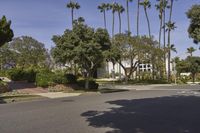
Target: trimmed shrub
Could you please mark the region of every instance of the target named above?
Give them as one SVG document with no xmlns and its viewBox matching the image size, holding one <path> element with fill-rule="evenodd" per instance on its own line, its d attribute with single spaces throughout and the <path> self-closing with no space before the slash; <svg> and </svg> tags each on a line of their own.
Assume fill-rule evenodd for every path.
<svg viewBox="0 0 200 133">
<path fill-rule="evenodd" d="M 97 90 L 99 86 L 99 85 L 100 84 L 96 83 L 97 82 L 91 79 L 89 81 L 89 89 L 92 90 Z M 78 84 L 81 88 L 85 88 L 85 86 L 86 80 L 84 79 L 80 80 L 78 80 Z"/>
<path fill-rule="evenodd" d="M 77 77 L 75 75 L 71 74 L 65 74 L 64 76 L 68 82 L 69 84 L 73 84 L 77 83 Z"/>
</svg>

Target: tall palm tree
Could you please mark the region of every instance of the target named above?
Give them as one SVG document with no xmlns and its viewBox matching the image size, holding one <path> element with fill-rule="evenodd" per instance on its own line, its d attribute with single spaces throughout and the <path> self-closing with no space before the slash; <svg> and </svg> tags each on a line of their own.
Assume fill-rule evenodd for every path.
<svg viewBox="0 0 200 133">
<path fill-rule="evenodd" d="M 139 36 L 139 21 L 140 7 L 140 0 L 138 0 L 137 3 L 137 36 Z"/>
<path fill-rule="evenodd" d="M 112 14 L 113 18 L 112 23 L 112 37 L 114 37 L 115 21 L 115 14 L 117 11 L 117 3 L 115 2 L 109 5 L 111 10 L 112 10 Z"/>
<path fill-rule="evenodd" d="M 126 10 L 127 16 L 128 30 L 129 35 L 130 33 L 130 22 L 129 9 L 129 2 L 132 2 L 134 0 L 126 0 Z"/>
<path fill-rule="evenodd" d="M 145 0 L 142 2 L 140 2 L 140 5 L 142 5 L 144 9 L 145 14 L 147 21 L 148 26 L 149 36 L 151 39 L 151 32 L 150 23 L 147 11 L 147 8 L 151 8 L 151 2 L 149 0 Z"/>
<path fill-rule="evenodd" d="M 167 47 L 169 48 L 171 45 L 171 31 L 175 29 L 176 27 L 174 22 L 172 22 L 172 14 L 173 8 L 174 0 L 170 0 L 170 7 L 169 5 L 170 10 L 168 23 L 166 23 L 167 29 L 166 29 L 168 33 L 168 42 Z M 171 65 L 170 67 L 171 55 L 171 51 L 168 51 L 168 73 L 167 78 L 169 82 L 171 79 L 171 70 L 170 72 L 171 68 L 170 70 Z"/>
<path fill-rule="evenodd" d="M 71 1 L 68 3 L 67 3 L 66 7 L 70 9 L 71 9 L 72 25 L 73 28 L 74 16 L 74 12 L 75 8 L 77 11 L 80 7 L 79 3 Z"/>
<path fill-rule="evenodd" d="M 197 51 L 196 50 L 194 47 L 191 47 L 187 48 L 187 53 L 189 53 L 191 57 L 193 56 L 193 52 Z"/>
<path fill-rule="evenodd" d="M 168 33 L 168 41 L 167 48 L 170 49 L 170 50 L 166 51 L 168 52 L 168 63 L 167 68 L 168 66 L 168 74 L 167 75 L 168 83 L 171 79 L 171 65 L 170 64 L 171 60 L 171 31 L 175 29 L 176 27 L 174 22 L 168 21 L 170 22 L 166 23 L 166 30 Z"/>
<path fill-rule="evenodd" d="M 102 14 L 103 12 L 104 18 L 104 26 L 106 30 L 107 28 L 106 15 L 106 11 L 109 10 L 109 4 L 103 3 L 102 4 L 98 6 L 98 10 L 99 9 Z"/>
<path fill-rule="evenodd" d="M 163 46 L 165 51 L 166 47 L 166 9 L 169 9 L 168 0 L 163 0 L 163 23 L 162 21 L 163 25 L 162 29 L 163 27 Z M 167 76 L 167 70 L 166 67 L 167 69 L 166 59 L 167 61 L 166 57 L 168 57 L 166 55 L 167 51 L 164 55 L 164 67 L 165 65 L 164 70 L 164 71 Z"/>
<path fill-rule="evenodd" d="M 118 14 L 119 20 L 119 33 L 121 33 L 121 28 L 122 30 L 121 25 L 122 27 L 121 20 L 121 15 L 125 10 L 123 6 L 119 4 L 118 5 L 117 3 L 116 8 Z"/>
</svg>

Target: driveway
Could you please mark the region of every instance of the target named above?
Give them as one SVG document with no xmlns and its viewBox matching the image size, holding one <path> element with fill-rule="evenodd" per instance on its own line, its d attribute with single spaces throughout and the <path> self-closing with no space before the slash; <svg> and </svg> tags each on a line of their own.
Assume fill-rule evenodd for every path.
<svg viewBox="0 0 200 133">
<path fill-rule="evenodd" d="M 137 91 L 135 90 L 123 92 L 106 94 L 90 94 L 67 98 L 55 99 L 51 99 L 39 101 L 19 103 L 9 104 L 4 104 L 0 105 L 0 132 L 3 133 L 199 133 L 200 131 L 200 91 L 191 91 L 175 90 L 175 87 L 171 87 L 170 90 L 145 90 Z"/>
</svg>

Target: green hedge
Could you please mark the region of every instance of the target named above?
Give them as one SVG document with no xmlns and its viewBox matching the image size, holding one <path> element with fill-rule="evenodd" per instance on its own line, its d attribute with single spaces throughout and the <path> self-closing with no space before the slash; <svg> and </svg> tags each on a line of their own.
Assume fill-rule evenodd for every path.
<svg viewBox="0 0 200 133">
<path fill-rule="evenodd" d="M 31 69 L 27 70 L 18 69 L 14 68 L 16 69 L 11 69 L 7 71 L 7 74 L 11 80 L 16 81 L 22 81 L 35 82 L 36 78 L 36 71 L 35 71 Z"/>
</svg>

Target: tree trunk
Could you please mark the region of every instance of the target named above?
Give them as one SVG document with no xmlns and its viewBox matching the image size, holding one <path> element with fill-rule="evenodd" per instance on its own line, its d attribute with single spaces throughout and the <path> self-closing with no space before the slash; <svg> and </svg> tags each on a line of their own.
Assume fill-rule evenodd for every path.
<svg viewBox="0 0 200 133">
<path fill-rule="evenodd" d="M 71 11 L 72 23 L 72 30 L 73 28 L 74 16 L 74 12 L 73 7 Z"/>
<path fill-rule="evenodd" d="M 112 37 L 114 37 L 114 23 L 115 25 L 114 20 L 115 22 L 115 16 L 113 12 L 113 16 L 112 29 Z"/>
<path fill-rule="evenodd" d="M 85 82 L 85 89 L 89 89 L 89 79 L 90 75 L 87 71 Z"/>
<path fill-rule="evenodd" d="M 162 34 L 162 27 L 163 27 L 163 23 L 162 23 L 164 21 L 162 20 L 163 19 L 163 14 L 162 11 L 161 11 L 161 13 L 160 13 L 160 29 L 159 29 L 159 48 L 161 48 L 161 34 Z M 161 7 L 162 8 L 162 7 Z M 161 10 L 162 10 L 162 9 Z"/>
<path fill-rule="evenodd" d="M 137 36 L 139 36 L 139 19 L 140 7 L 140 0 L 138 0 L 137 7 Z"/>
<path fill-rule="evenodd" d="M 165 24 L 166 22 L 165 23 L 166 19 L 165 21 L 166 18 L 166 7 L 164 7 L 163 12 L 163 39 L 164 49 L 166 53 L 166 26 Z M 167 68 L 166 61 L 166 54 L 165 52 L 164 54 L 164 71 L 165 75 L 167 75 L 167 71 L 166 66 Z"/>
<path fill-rule="evenodd" d="M 140 6 L 140 0 L 138 0 L 137 5 L 137 37 L 139 37 L 139 20 Z M 141 77 L 140 76 L 140 69 L 139 67 L 138 73 L 139 77 L 138 75 L 139 81 Z M 138 55 L 139 57 L 139 54 Z M 140 65 L 140 62 L 139 63 Z"/>
<path fill-rule="evenodd" d="M 167 78 L 169 83 L 171 79 L 171 68 L 170 64 L 171 60 L 171 56 L 170 43 L 171 38 L 170 35 L 170 29 L 168 32 L 168 50 L 169 48 L 168 55 L 168 77 Z"/>
<path fill-rule="evenodd" d="M 121 16 L 120 12 L 118 13 L 119 19 L 119 32 L 121 35 Z"/>
<path fill-rule="evenodd" d="M 127 18 L 128 28 L 128 32 L 130 35 L 130 23 L 129 10 L 129 1 L 127 0 L 126 2 L 127 14 Z"/>
<path fill-rule="evenodd" d="M 148 9 L 144 8 L 145 14 L 147 20 L 148 28 L 149 36 L 151 39 L 151 33 L 150 22 L 148 17 L 147 10 Z"/>
<path fill-rule="evenodd" d="M 105 29 L 107 29 L 106 20 L 106 15 L 105 10 L 103 11 L 104 17 L 104 25 Z"/>
<path fill-rule="evenodd" d="M 170 71 L 171 67 L 170 69 L 171 54 L 171 48 L 170 50 L 171 46 L 171 29 L 168 29 L 168 50 L 169 48 L 168 55 L 168 83 L 171 79 L 171 69 Z M 171 0 L 170 10 L 169 23 L 171 23 L 172 15 L 173 4 L 173 0 Z"/>
<path fill-rule="evenodd" d="M 195 74 L 192 74 L 192 80 L 194 84 L 195 82 Z"/>
<path fill-rule="evenodd" d="M 115 63 L 111 63 L 113 64 L 112 77 L 114 80 L 115 78 Z"/>
</svg>

